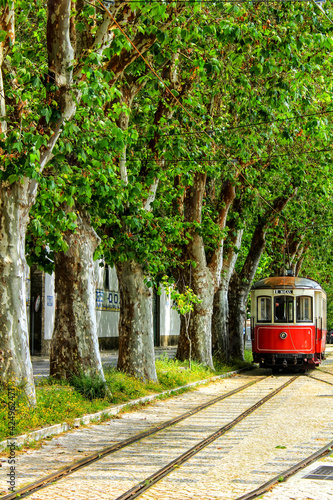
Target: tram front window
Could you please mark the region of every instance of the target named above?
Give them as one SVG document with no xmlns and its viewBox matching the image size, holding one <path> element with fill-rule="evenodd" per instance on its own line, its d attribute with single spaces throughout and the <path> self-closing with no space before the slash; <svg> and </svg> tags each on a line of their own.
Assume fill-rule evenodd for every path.
<svg viewBox="0 0 333 500">
<path fill-rule="evenodd" d="M 296 317 L 298 322 L 306 321 L 311 322 L 312 322 L 312 297 L 306 296 L 301 296 L 296 298 Z"/>
<path fill-rule="evenodd" d="M 289 323 L 294 321 L 294 313 L 293 315 L 294 307 L 294 298 L 287 296 L 278 296 L 274 298 L 275 302 L 275 313 L 274 317 L 276 322 L 285 322 Z"/>
<path fill-rule="evenodd" d="M 258 322 L 271 322 L 271 297 L 258 297 L 257 306 L 257 314 Z"/>
</svg>

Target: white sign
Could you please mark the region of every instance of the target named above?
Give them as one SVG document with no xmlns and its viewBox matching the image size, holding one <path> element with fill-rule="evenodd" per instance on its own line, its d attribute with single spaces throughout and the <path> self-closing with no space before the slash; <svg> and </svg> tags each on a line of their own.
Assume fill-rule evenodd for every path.
<svg viewBox="0 0 333 500">
<path fill-rule="evenodd" d="M 96 291 L 96 311 L 113 311 L 120 312 L 120 299 L 119 292 L 103 290 L 98 288 Z"/>
<path fill-rule="evenodd" d="M 286 290 L 276 289 L 278 290 L 274 290 L 274 294 L 293 294 L 293 290 Z"/>
</svg>

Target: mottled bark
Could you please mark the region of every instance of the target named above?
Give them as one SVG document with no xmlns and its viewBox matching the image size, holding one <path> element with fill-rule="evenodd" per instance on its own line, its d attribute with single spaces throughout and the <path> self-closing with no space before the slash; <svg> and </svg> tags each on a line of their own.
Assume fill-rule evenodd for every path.
<svg viewBox="0 0 333 500">
<path fill-rule="evenodd" d="M 266 224 L 261 222 L 257 226 L 254 232 L 249 252 L 241 273 L 234 272 L 230 280 L 228 294 L 229 316 L 229 331 L 230 355 L 234 358 L 244 360 L 244 330 L 246 318 L 246 310 L 248 295 L 263 251 L 265 246 L 265 236 L 267 228 Z"/>
<path fill-rule="evenodd" d="M 184 260 L 190 261 L 194 261 L 196 264 L 195 268 L 190 267 L 186 272 L 179 270 L 178 286 L 182 291 L 182 287 L 189 286 L 202 302 L 194 305 L 194 309 L 191 315 L 190 323 L 188 333 L 190 337 L 192 346 L 192 357 L 199 362 L 213 368 L 211 337 L 211 323 L 214 287 L 212 275 L 207 265 L 203 239 L 194 228 L 190 232 L 190 239 L 184 251 Z M 200 223 L 202 219 L 202 206 L 206 182 L 206 173 L 197 172 L 194 177 L 193 185 L 188 188 L 185 200 L 185 208 L 184 212 L 187 221 Z M 181 328 L 176 357 L 181 360 L 188 359 L 189 355 L 189 341 L 187 337 L 184 318 L 181 323 Z"/>
<path fill-rule="evenodd" d="M 34 204 L 38 186 L 37 181 L 23 177 L 21 181 L 8 186 L 3 182 L 1 186 L 1 208 L 0 213 L 1 221 L 0 242 L 1 274 L 0 282 L 2 307 L 0 313 L 0 317 L 3 352 L 3 367 L 1 371 L 1 377 L 3 382 L 7 383 L 15 378 L 15 383 L 24 383 L 30 403 L 35 404 L 35 396 L 33 379 L 28 347 L 28 340 L 25 299 L 25 281 L 24 277 L 25 259 L 25 237 L 30 208 Z M 75 110 L 70 92 L 73 53 L 70 49 L 69 29 L 70 7 L 70 2 L 57 1 L 49 0 L 47 34 L 49 57 L 49 71 L 54 74 L 59 90 L 54 99 L 58 100 L 62 115 L 53 128 L 47 129 L 50 136 L 48 144 L 41 151 L 39 172 L 40 174 L 51 157 L 54 146 L 60 134 L 62 122 L 71 117 Z M 1 46 L 1 76 L 2 74 L 2 63 L 5 52 L 14 42 L 14 11 L 13 2 L 9 2 L 6 6 L 1 8 L 0 13 L 1 28 L 7 30 L 7 36 Z M 5 116 L 5 103 L 3 95 L 1 103 L 1 115 Z M 3 121 L 0 129 L 5 132 L 6 127 Z"/>
<path fill-rule="evenodd" d="M 119 89 L 121 93 L 119 100 L 120 103 L 125 105 L 127 109 L 121 112 L 117 121 L 117 125 L 124 131 L 128 129 L 130 117 L 130 113 L 134 99 L 139 92 L 145 85 L 147 82 L 142 80 L 142 74 L 140 74 L 140 77 L 134 77 L 130 75 L 126 75 L 123 77 L 122 84 Z M 128 183 L 128 177 L 126 161 L 127 161 L 127 149 L 126 144 L 121 154 L 119 162 L 120 176 L 123 181 L 127 186 Z M 110 109 L 110 105 L 108 105 L 106 110 Z M 141 83 L 137 83 L 140 81 L 141 79 Z"/>
<path fill-rule="evenodd" d="M 307 252 L 311 245 L 308 241 L 304 246 L 298 248 L 297 254 L 296 257 L 296 261 L 294 269 L 294 276 L 298 277 L 300 274 L 301 269 Z"/>
<path fill-rule="evenodd" d="M 35 405 L 36 401 L 31 360 L 30 359 L 26 309 L 26 281 L 25 238 L 26 230 L 29 219 L 29 186 L 26 179 L 23 183 L 18 182 L 6 187 L 3 186 L 0 195 L 0 284 L 1 288 L 0 299 L 0 379 L 2 383 L 7 384 L 12 383 L 16 385 L 23 384 L 28 398 L 31 405 Z"/>
<path fill-rule="evenodd" d="M 121 308 L 119 326 L 119 348 L 118 369 L 123 371 L 143 380 L 157 380 L 155 365 L 153 325 L 152 312 L 152 290 L 145 285 L 145 273 L 142 264 L 132 261 L 120 262 L 116 264 L 121 300 Z M 175 108 L 175 101 L 169 96 L 164 96 L 159 103 L 154 118 L 154 125 L 156 125 L 156 132 L 149 145 L 160 171 L 164 166 L 163 153 L 156 148 L 159 138 L 159 124 L 162 118 L 170 121 Z M 128 127 L 130 116 L 129 114 L 134 98 L 146 82 L 138 83 L 139 78 L 127 75 L 123 80 L 121 88 L 122 95 L 120 101 L 127 105 L 128 111 L 120 114 L 118 125 L 125 131 Z M 150 211 L 155 198 L 159 179 L 155 178 L 142 200 L 142 205 L 145 211 Z M 126 147 L 120 157 L 120 177 L 127 186 L 128 180 L 126 160 Z M 170 74 L 174 67 L 174 59 L 170 65 Z M 127 231 L 125 223 L 122 230 Z M 143 178 L 147 172 L 141 172 Z"/>
<path fill-rule="evenodd" d="M 55 377 L 68 378 L 73 374 L 82 371 L 89 375 L 97 373 L 104 379 L 98 343 L 96 315 L 96 294 L 97 278 L 93 258 L 94 253 L 99 243 L 99 239 L 95 232 L 90 225 L 89 217 L 83 213 L 79 213 L 77 221 L 78 227 L 75 233 L 69 231 L 63 236 L 68 246 L 68 252 L 55 252 L 55 289 L 57 296 L 57 305 L 55 317 L 55 326 L 51 343 L 50 360 L 50 374 Z"/>
<path fill-rule="evenodd" d="M 119 346 L 118 369 L 144 381 L 157 381 L 155 364 L 154 341 L 152 309 L 152 290 L 145 285 L 144 281 L 145 277 L 142 265 L 134 261 L 118 262 L 116 267 L 121 298 L 121 305 L 119 325 Z M 127 110 L 121 113 L 118 120 L 118 125 L 125 131 L 129 126 L 130 112 L 134 98 L 144 85 L 144 82 L 138 84 L 135 79 L 129 75 L 123 81 L 120 101 L 126 105 Z M 126 160 L 126 145 L 119 160 L 120 176 L 126 186 L 128 183 L 128 178 Z M 128 231 L 124 224 L 123 231 Z"/>
<path fill-rule="evenodd" d="M 26 315 L 25 306 L 18 307 L 15 295 L 23 302 L 25 294 L 25 281 L 17 270 L 24 268 L 24 240 L 29 210 L 35 201 L 38 187 L 37 181 L 23 178 L 20 185 L 12 185 L 9 189 L 6 184 L 1 184 L 1 230 L 0 255 L 1 265 L 0 294 L 3 307 L 1 311 L 2 340 L 4 347 L 2 376 L 2 381 L 7 382 L 14 377 L 18 383 L 27 381 L 27 393 L 32 403 L 34 402 L 34 393 L 31 366 L 27 349 Z M 64 122 L 72 118 L 76 110 L 76 102 L 80 100 L 80 95 L 73 96 L 73 74 L 80 76 L 82 62 L 76 63 L 74 58 L 77 35 L 74 30 L 75 23 L 72 18 L 71 8 L 73 4 L 71 0 L 48 0 L 46 39 L 49 66 L 48 73 L 50 80 L 56 84 L 58 90 L 48 96 L 57 117 L 56 122 L 52 119 L 47 124 L 43 116 L 36 125 L 35 133 L 49 136 L 48 144 L 40 149 L 39 176 L 52 157 L 53 149 L 61 133 Z M 1 132 L 6 132 L 6 121 L 2 118 L 6 117 L 5 101 L 3 91 L 3 81 L 4 77 L 2 65 L 6 53 L 13 45 L 15 40 L 14 19 L 14 1 L 9 1 L 0 8 L 0 28 L 8 33 L 0 46 L 0 123 Z M 110 29 L 110 22 L 105 16 L 100 26 L 96 27 L 96 35 L 91 37 L 92 46 L 88 47 L 83 41 L 76 53 L 78 61 L 84 49 L 94 50 L 99 53 L 110 44 L 114 36 Z M 134 49 L 125 63 L 113 64 L 116 80 L 127 65 L 140 55 Z M 125 14 L 120 16 L 125 25 L 133 14 L 127 5 Z M 19 115 L 18 108 L 23 103 L 14 101 L 14 116 Z M 141 49 L 148 48 L 154 42 L 154 38 L 145 41 Z M 115 14 L 124 6 L 124 2 L 118 2 L 113 11 Z M 178 13 L 171 9 L 170 23 Z M 6 231 L 9 222 L 11 229 L 10 239 Z M 18 276 L 10 284 L 8 276 Z M 23 249 L 19 252 L 11 247 Z"/>
<path fill-rule="evenodd" d="M 191 342 L 192 358 L 197 361 L 209 367 L 213 368 L 211 336 L 211 324 L 213 309 L 214 287 L 212 276 L 206 265 L 201 261 L 196 260 L 197 268 L 192 268 L 191 277 L 188 276 L 186 281 L 190 283 L 190 287 L 202 302 L 194 305 L 194 309 L 191 314 L 188 332 Z M 189 359 L 190 346 L 186 330 L 185 319 L 181 317 L 181 327 L 176 357 L 181 360 Z M 179 286 L 180 290 L 183 288 Z"/>
<path fill-rule="evenodd" d="M 157 381 L 155 365 L 153 333 L 152 296 L 152 288 L 148 288 L 145 284 L 143 271 L 140 265 L 133 261 L 118 262 L 116 266 L 121 302 L 119 329 L 119 346 L 118 369 L 134 376 L 144 381 Z"/>
<path fill-rule="evenodd" d="M 294 276 L 299 276 L 304 259 L 306 253 L 310 246 L 309 242 L 304 242 L 304 234 L 300 234 L 296 230 L 293 237 L 293 245 L 289 245 L 290 267 L 292 272 Z"/>
<path fill-rule="evenodd" d="M 202 236 L 194 228 L 189 231 L 191 236 L 184 250 L 183 260 L 196 262 L 196 266 L 191 268 L 186 274 L 179 269 L 177 278 L 179 288 L 186 285 L 191 288 L 202 302 L 194 305 L 194 310 L 191 314 L 189 329 L 189 334 L 191 341 L 193 358 L 202 363 L 213 368 L 212 351 L 212 321 L 214 294 L 219 287 L 221 274 L 223 251 L 223 240 L 220 241 L 208 261 Z M 195 173 L 193 185 L 188 188 L 184 202 L 184 214 L 187 222 L 201 222 L 202 208 L 206 185 L 206 173 Z M 228 211 L 235 197 L 234 184 L 228 181 L 223 185 L 217 207 L 219 209 L 217 224 L 221 230 L 225 227 Z M 189 358 L 189 341 L 187 337 L 184 320 L 182 321 L 177 354 L 177 358 L 183 360 Z"/>
<path fill-rule="evenodd" d="M 2 68 L 3 56 L 3 50 L 1 46 L 0 47 L 0 135 L 4 133 L 6 133 L 7 129 L 6 115 L 5 96 L 3 78 Z"/>
<path fill-rule="evenodd" d="M 284 242 L 277 241 L 274 246 L 274 251 L 276 258 L 273 263 L 271 267 L 271 276 L 281 276 L 285 275 L 287 269 L 291 269 L 294 275 L 295 273 L 299 251 L 301 251 L 302 245 L 302 241 L 305 236 L 296 230 L 292 232 L 285 231 L 284 238 Z M 283 258 L 283 264 L 280 263 Z"/>
<path fill-rule="evenodd" d="M 246 309 L 248 297 L 253 280 L 259 264 L 262 253 L 265 247 L 266 240 L 265 239 L 267 228 L 274 222 L 293 195 L 288 196 L 282 196 L 276 199 L 273 205 L 267 209 L 265 214 L 260 218 L 253 234 L 249 251 L 244 264 L 240 272 L 234 271 L 230 281 L 228 294 L 229 308 L 229 326 L 230 348 L 230 355 L 234 358 L 244 360 L 244 330 L 246 318 Z"/>
<path fill-rule="evenodd" d="M 228 360 L 230 356 L 229 327 L 229 313 L 228 292 L 230 280 L 235 268 L 238 255 L 238 251 L 240 248 L 244 229 L 234 230 L 234 235 L 228 239 L 229 246 L 223 257 L 223 263 L 221 275 L 221 280 L 219 288 L 214 296 L 213 316 L 212 325 L 213 351 L 214 354 L 221 359 Z"/>
</svg>

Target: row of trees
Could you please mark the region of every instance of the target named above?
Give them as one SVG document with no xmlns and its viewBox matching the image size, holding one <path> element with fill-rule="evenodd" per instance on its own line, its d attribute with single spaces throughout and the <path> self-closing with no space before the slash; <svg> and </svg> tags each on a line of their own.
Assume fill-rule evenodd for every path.
<svg viewBox="0 0 333 500">
<path fill-rule="evenodd" d="M 243 357 L 243 329 L 248 295 L 255 273 L 279 273 L 287 260 L 299 272 L 304 257 L 317 239 L 314 229 L 331 223 L 331 73 L 332 51 L 331 25 L 314 4 L 298 3 L 157 1 L 148 3 L 115 0 L 107 9 L 99 2 L 48 0 L 47 7 L 42 1 L 2 0 L 0 10 L 0 102 L 1 106 L 0 173 L 0 318 L 1 382 L 23 382 L 32 405 L 36 401 L 29 353 L 25 303 L 25 257 L 49 270 L 54 268 L 58 301 L 50 359 L 51 375 L 66 378 L 78 370 L 103 375 L 96 332 L 94 259 L 102 258 L 116 268 L 121 296 L 118 368 L 145 380 L 155 380 L 152 314 L 152 287 L 167 278 L 184 295 L 190 286 L 196 298 L 189 325 L 183 315 L 177 357 L 184 360 L 190 356 L 213 368 L 212 352 L 222 358 Z"/>
</svg>

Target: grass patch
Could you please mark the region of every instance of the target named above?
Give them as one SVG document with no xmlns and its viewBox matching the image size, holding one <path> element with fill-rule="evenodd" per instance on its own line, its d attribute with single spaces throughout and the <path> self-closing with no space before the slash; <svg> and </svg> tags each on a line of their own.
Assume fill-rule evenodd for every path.
<svg viewBox="0 0 333 500">
<path fill-rule="evenodd" d="M 181 362 L 177 360 L 171 360 L 165 355 L 156 360 L 156 367 L 158 379 L 157 383 L 144 383 L 115 369 L 109 368 L 105 369 L 106 382 L 111 395 L 107 391 L 98 378 L 94 379 L 80 376 L 69 381 L 57 380 L 50 377 L 41 379 L 36 385 L 37 403 L 36 408 L 29 408 L 23 389 L 16 389 L 15 412 L 16 435 L 23 434 L 32 430 L 64 422 L 71 424 L 75 418 L 79 418 L 86 414 L 99 412 L 115 404 L 122 403 L 148 395 L 172 389 L 200 380 L 231 371 L 244 366 L 250 366 L 249 362 L 245 363 L 216 364 L 216 372 L 196 362 L 192 362 L 192 369 L 188 370 L 188 362 Z M 8 396 L 5 390 L 0 390 L 0 441 L 8 438 Z"/>
<path fill-rule="evenodd" d="M 90 376 L 80 373 L 80 374 L 71 376 L 70 382 L 74 389 L 82 395 L 87 399 L 91 401 L 95 399 L 103 399 L 107 398 L 108 394 L 108 390 L 106 385 L 101 377 L 96 374 Z"/>
</svg>

